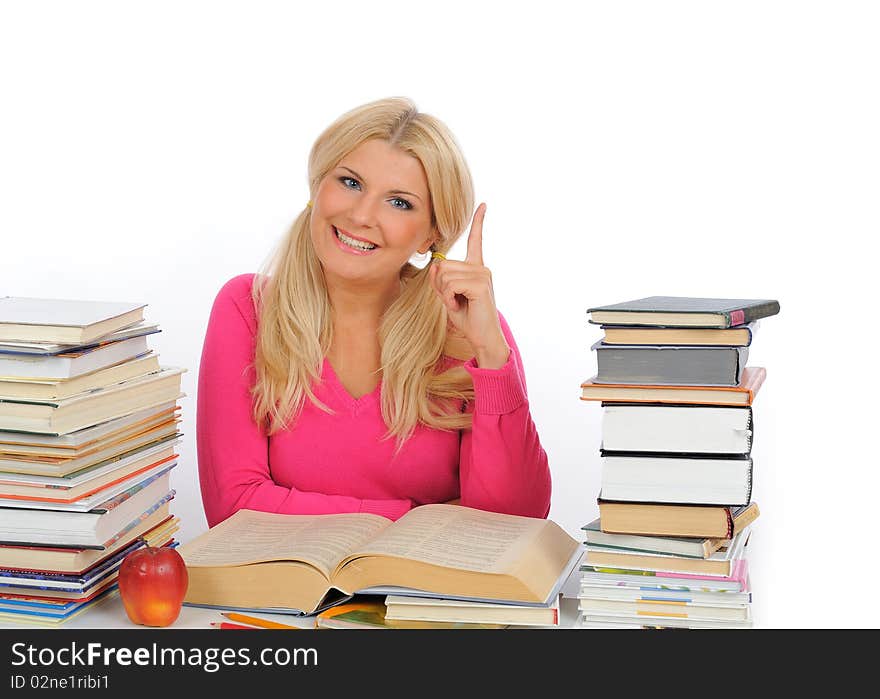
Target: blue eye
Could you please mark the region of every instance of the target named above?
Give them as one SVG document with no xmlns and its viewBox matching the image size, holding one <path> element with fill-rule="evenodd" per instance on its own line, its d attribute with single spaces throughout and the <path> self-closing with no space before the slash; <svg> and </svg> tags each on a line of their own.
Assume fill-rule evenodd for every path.
<svg viewBox="0 0 880 699">
<path fill-rule="evenodd" d="M 341 183 L 347 187 L 352 187 L 352 185 L 349 185 L 348 182 L 354 183 L 353 188 L 359 188 L 359 184 L 357 180 L 351 177 L 347 176 L 342 176 L 338 178 Z"/>
<path fill-rule="evenodd" d="M 391 200 L 393 208 L 398 208 L 402 210 L 408 210 L 412 209 L 412 205 L 406 200 L 399 197 L 396 197 Z M 398 206 L 393 202 L 399 202 L 404 206 Z"/>
</svg>

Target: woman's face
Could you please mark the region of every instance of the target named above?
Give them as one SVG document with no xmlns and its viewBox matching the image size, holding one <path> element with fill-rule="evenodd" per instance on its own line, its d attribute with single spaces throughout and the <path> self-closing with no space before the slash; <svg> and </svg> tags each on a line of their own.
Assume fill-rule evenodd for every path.
<svg viewBox="0 0 880 699">
<path fill-rule="evenodd" d="M 400 270 L 415 251 L 426 251 L 434 239 L 431 223 L 431 204 L 426 177 L 420 162 L 412 156 L 384 141 L 375 139 L 364 142 L 350 153 L 321 180 L 313 203 L 310 227 L 311 238 L 318 257 L 329 280 L 335 279 L 386 284 L 399 278 Z"/>
</svg>

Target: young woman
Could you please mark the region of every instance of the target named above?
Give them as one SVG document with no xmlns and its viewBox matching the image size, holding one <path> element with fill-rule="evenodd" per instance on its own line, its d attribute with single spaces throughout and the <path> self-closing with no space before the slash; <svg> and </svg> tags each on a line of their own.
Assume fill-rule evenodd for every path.
<svg viewBox="0 0 880 699">
<path fill-rule="evenodd" d="M 366 104 L 341 116 L 319 136 L 310 153 L 308 173 L 311 198 L 284 239 L 266 274 L 236 276 L 219 291 L 210 316 L 199 371 L 197 434 L 200 485 L 209 527 L 243 508 L 293 514 L 371 512 L 395 519 L 417 505 L 453 501 L 474 508 L 541 517 L 548 515 L 551 483 L 547 460 L 529 411 L 522 363 L 510 329 L 496 309 L 490 273 L 482 261 L 483 204 L 472 217 L 465 261 L 446 260 L 445 255 L 466 228 L 474 206 L 470 172 L 453 136 L 441 121 L 418 111 L 409 99 L 391 98 Z"/>
</svg>

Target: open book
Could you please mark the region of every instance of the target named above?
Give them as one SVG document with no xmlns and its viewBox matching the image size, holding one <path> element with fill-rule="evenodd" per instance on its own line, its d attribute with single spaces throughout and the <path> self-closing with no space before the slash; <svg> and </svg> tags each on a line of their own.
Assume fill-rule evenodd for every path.
<svg viewBox="0 0 880 699">
<path fill-rule="evenodd" d="M 438 504 L 417 507 L 395 522 L 374 514 L 288 515 L 242 510 L 179 548 L 188 568 L 189 582 L 185 603 L 193 605 L 257 609 L 309 614 L 358 592 L 380 594 L 389 593 L 501 602 L 538 606 L 551 604 L 583 553 L 581 545 L 552 521 L 483 511 L 454 505 Z"/>
</svg>

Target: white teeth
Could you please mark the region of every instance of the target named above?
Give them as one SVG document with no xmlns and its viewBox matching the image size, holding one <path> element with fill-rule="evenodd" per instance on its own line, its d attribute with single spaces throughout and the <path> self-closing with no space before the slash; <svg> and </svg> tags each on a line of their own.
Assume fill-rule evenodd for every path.
<svg viewBox="0 0 880 699">
<path fill-rule="evenodd" d="M 378 246 L 371 244 L 362 242 L 354 239 L 344 234 L 334 227 L 334 230 L 337 237 L 340 240 L 345 244 L 351 247 L 362 250 L 371 250 Z"/>
</svg>

